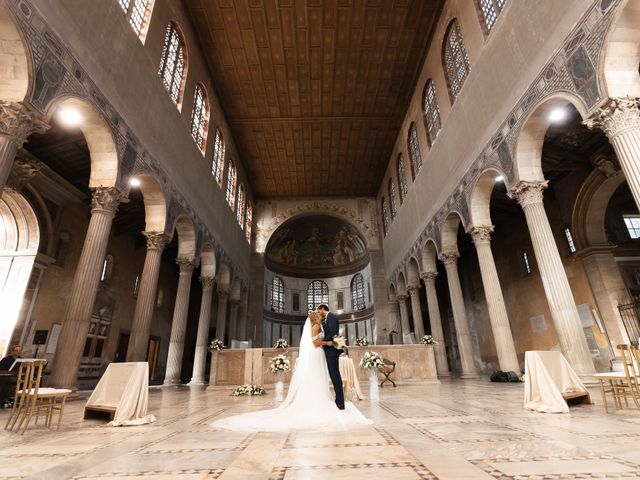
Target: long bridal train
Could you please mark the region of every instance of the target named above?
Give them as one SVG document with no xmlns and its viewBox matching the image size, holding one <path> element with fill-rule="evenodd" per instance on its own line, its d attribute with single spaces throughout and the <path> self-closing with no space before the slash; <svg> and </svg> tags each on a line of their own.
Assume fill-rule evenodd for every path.
<svg viewBox="0 0 640 480">
<path fill-rule="evenodd" d="M 311 322 L 307 317 L 301 337 L 298 360 L 292 376 L 287 396 L 282 405 L 274 409 L 258 411 L 216 420 L 211 426 L 232 430 L 267 431 L 288 430 L 293 428 L 332 430 L 340 430 L 372 424 L 351 402 L 346 402 L 344 410 L 339 410 L 331 397 L 329 386 L 329 377 L 323 350 L 314 346 L 311 334 Z"/>
</svg>

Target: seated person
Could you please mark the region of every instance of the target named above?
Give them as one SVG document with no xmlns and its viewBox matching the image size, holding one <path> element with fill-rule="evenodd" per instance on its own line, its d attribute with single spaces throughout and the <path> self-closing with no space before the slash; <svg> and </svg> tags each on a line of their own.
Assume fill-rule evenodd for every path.
<svg viewBox="0 0 640 480">
<path fill-rule="evenodd" d="M 4 408 L 8 397 L 13 393 L 12 391 L 15 387 L 17 373 L 19 366 L 18 364 L 14 365 L 15 360 L 21 357 L 22 351 L 22 347 L 16 344 L 11 347 L 9 354 L 0 361 L 0 387 L 0 408 Z"/>
</svg>

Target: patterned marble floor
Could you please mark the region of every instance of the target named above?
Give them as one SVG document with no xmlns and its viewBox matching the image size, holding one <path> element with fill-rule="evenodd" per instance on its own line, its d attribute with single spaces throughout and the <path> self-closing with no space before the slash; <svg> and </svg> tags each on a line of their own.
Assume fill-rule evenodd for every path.
<svg viewBox="0 0 640 480">
<path fill-rule="evenodd" d="M 365 415 L 375 421 L 374 425 L 345 433 L 310 432 L 303 429 L 282 433 L 238 433 L 215 430 L 209 426 L 213 419 L 240 412 L 269 408 L 273 405 L 273 394 L 260 398 L 235 398 L 229 396 L 229 390 L 208 391 L 188 388 L 151 389 L 149 410 L 159 419 L 155 424 L 136 427 L 109 428 L 100 420 L 81 420 L 83 400 L 70 402 L 60 432 L 48 431 L 42 427 L 30 427 L 23 437 L 0 429 L 0 479 L 74 479 L 143 478 L 189 480 L 214 479 L 244 479 L 312 480 L 324 478 L 357 480 L 364 479 L 543 479 L 640 478 L 640 412 L 633 408 L 605 414 L 597 391 L 592 392 L 596 405 L 575 406 L 568 415 L 538 414 L 522 410 L 523 384 L 493 384 L 479 380 L 446 380 L 441 385 L 417 384 L 382 389 L 380 402 L 361 401 L 358 405 Z M 7 411 L 0 414 L 0 425 L 5 425 Z"/>
</svg>

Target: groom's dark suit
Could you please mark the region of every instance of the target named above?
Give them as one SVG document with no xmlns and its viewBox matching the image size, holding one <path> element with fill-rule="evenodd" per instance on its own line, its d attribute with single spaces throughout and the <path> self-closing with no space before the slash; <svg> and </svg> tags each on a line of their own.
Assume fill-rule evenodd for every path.
<svg viewBox="0 0 640 480">
<path fill-rule="evenodd" d="M 335 402 L 339 409 L 344 409 L 344 395 L 342 381 L 339 369 L 339 356 L 341 352 L 332 346 L 323 346 L 324 351 L 326 358 L 329 374 L 334 388 L 335 396 Z M 332 341 L 334 336 L 339 334 L 339 330 L 338 319 L 333 313 L 329 312 L 325 318 L 324 331 L 325 334 L 324 341 Z"/>
</svg>

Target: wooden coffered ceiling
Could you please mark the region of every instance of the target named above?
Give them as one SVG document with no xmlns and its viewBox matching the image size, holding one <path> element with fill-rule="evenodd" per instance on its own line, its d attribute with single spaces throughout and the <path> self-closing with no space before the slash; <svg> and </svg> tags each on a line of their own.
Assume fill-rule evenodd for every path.
<svg viewBox="0 0 640 480">
<path fill-rule="evenodd" d="M 210 67 L 214 83 L 255 195 L 259 197 L 336 195 L 343 196 L 376 195 L 419 74 L 443 0 L 184 0 L 193 20 Z"/>
</svg>

